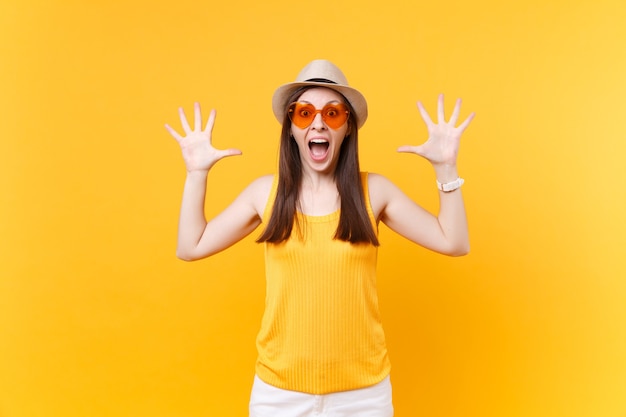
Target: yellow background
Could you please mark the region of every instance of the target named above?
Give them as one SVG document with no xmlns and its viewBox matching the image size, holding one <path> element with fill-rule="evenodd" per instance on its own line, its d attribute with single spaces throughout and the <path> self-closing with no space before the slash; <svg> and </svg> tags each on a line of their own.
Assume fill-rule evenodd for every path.
<svg viewBox="0 0 626 417">
<path fill-rule="evenodd" d="M 626 127 L 626 5 L 622 0 L 550 1 L 369 1 L 303 2 L 235 0 L 231 1 L 68 1 L 2 0 L 0 12 L 0 417 L 245 416 L 254 369 L 256 333 L 262 312 L 264 284 L 261 247 L 250 238 L 208 260 L 188 264 L 174 258 L 177 217 L 185 171 L 177 145 L 162 125 L 179 126 L 176 109 L 182 104 L 190 114 L 193 101 L 218 110 L 215 145 L 242 149 L 245 156 L 222 161 L 210 175 L 210 215 L 222 209 L 252 178 L 275 171 L 279 127 L 269 107 L 272 93 L 279 84 L 292 80 L 303 65 L 317 57 L 336 62 L 369 100 L 370 118 L 361 132 L 362 169 L 386 174 L 425 207 L 437 210 L 433 171 L 420 157 L 395 153 L 397 145 L 421 143 L 426 133 L 414 104 L 419 98 L 434 113 L 437 93 L 446 92 L 448 113 L 455 97 L 464 98 L 463 114 L 478 113 L 462 141 L 460 164 L 471 229 L 472 253 L 458 260 L 429 253 L 382 228 L 379 268 L 381 306 L 389 342 L 397 416 L 626 417 Z"/>
</svg>

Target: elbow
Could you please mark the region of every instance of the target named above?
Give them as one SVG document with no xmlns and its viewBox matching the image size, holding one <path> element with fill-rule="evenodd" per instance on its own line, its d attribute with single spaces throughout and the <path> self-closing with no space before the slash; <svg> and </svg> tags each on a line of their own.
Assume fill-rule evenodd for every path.
<svg viewBox="0 0 626 417">
<path fill-rule="evenodd" d="M 187 262 L 190 262 L 194 260 L 192 257 L 185 255 L 187 254 L 182 254 L 178 252 L 176 253 L 176 257 L 180 260 Z"/>
<path fill-rule="evenodd" d="M 453 257 L 460 257 L 468 255 L 470 251 L 469 252 L 469 248 L 461 250 L 455 252 L 450 255 Z"/>
<path fill-rule="evenodd" d="M 470 247 L 468 242 L 467 244 L 461 245 L 457 247 L 453 248 L 453 249 L 449 254 L 450 256 L 455 257 L 460 257 L 468 255 L 470 251 Z"/>
<path fill-rule="evenodd" d="M 204 252 L 195 247 L 191 247 L 185 248 L 177 247 L 176 254 L 177 258 L 183 261 L 190 262 L 200 260 L 208 257 L 214 254 L 216 252 Z"/>
<path fill-rule="evenodd" d="M 467 255 L 470 251 L 470 247 L 469 242 L 465 242 L 451 245 L 441 252 L 444 254 L 451 257 L 461 257 Z"/>
<path fill-rule="evenodd" d="M 181 250 L 179 247 L 176 252 L 176 257 L 181 260 L 187 262 L 191 262 L 196 260 L 200 258 L 195 256 L 189 251 Z"/>
</svg>

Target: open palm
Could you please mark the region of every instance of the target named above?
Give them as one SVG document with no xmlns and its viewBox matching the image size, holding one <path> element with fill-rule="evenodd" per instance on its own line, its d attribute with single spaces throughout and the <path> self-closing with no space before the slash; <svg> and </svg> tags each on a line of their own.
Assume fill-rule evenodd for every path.
<svg viewBox="0 0 626 417">
<path fill-rule="evenodd" d="M 216 113 L 215 110 L 211 110 L 206 126 L 202 130 L 202 117 L 199 103 L 194 103 L 194 128 L 191 129 L 183 109 L 179 107 L 179 113 L 184 135 L 180 134 L 166 123 L 165 127 L 180 145 L 186 167 L 188 172 L 195 171 L 208 171 L 216 162 L 225 157 L 237 155 L 241 155 L 241 151 L 233 148 L 222 150 L 217 149 L 212 146 L 212 130 L 214 125 Z"/>
<path fill-rule="evenodd" d="M 462 134 L 469 125 L 474 116 L 474 113 L 470 114 L 458 127 L 456 126 L 459 117 L 461 104 L 461 99 L 457 99 L 454 109 L 449 121 L 446 122 L 444 112 L 444 97 L 442 93 L 438 99 L 437 123 L 434 123 L 421 102 L 417 103 L 421 116 L 426 125 L 429 136 L 427 141 L 421 145 L 417 146 L 404 145 L 397 149 L 400 152 L 408 152 L 417 154 L 423 157 L 429 161 L 434 165 L 447 165 L 451 166 L 456 164 L 460 140 Z"/>
</svg>

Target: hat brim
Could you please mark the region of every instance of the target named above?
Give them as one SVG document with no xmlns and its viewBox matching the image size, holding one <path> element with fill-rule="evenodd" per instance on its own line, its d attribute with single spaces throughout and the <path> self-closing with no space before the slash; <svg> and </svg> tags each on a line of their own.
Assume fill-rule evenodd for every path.
<svg viewBox="0 0 626 417">
<path fill-rule="evenodd" d="M 272 108 L 275 116 L 280 123 L 283 123 L 285 115 L 286 108 L 289 103 L 286 102 L 290 95 L 299 88 L 305 86 L 314 86 L 328 88 L 336 91 L 344 96 L 354 110 L 357 122 L 357 128 L 361 128 L 367 119 L 368 114 L 367 103 L 364 96 L 356 89 L 346 86 L 337 84 L 312 81 L 305 81 L 301 82 L 293 82 L 282 85 L 275 91 L 272 100 Z"/>
</svg>

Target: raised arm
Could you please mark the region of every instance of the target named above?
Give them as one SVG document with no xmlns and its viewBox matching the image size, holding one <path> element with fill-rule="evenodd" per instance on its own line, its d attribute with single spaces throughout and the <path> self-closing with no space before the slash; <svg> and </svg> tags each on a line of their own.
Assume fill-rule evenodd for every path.
<svg viewBox="0 0 626 417">
<path fill-rule="evenodd" d="M 375 188 L 382 197 L 379 201 L 381 206 L 380 218 L 388 227 L 411 240 L 430 249 L 447 255 L 456 256 L 467 254 L 469 250 L 469 241 L 466 214 L 461 189 L 457 188 L 452 191 L 439 191 L 440 203 L 439 214 L 435 216 L 429 213 L 411 200 L 400 190 L 383 177 L 375 176 L 371 180 Z M 397 151 L 417 154 L 430 162 L 435 170 L 437 181 L 447 188 L 455 188 L 458 184 L 457 156 L 461 136 L 474 117 L 473 112 L 457 127 L 460 112 L 461 100 L 457 101 L 449 121 L 444 120 L 444 98 L 441 94 L 438 100 L 437 123 L 433 122 L 421 102 L 418 102 L 418 108 L 427 128 L 429 136 L 424 144 L 417 146 L 401 146 Z"/>
<path fill-rule="evenodd" d="M 241 151 L 234 149 L 217 150 L 212 146 L 211 137 L 216 114 L 213 109 L 210 114 L 206 125 L 203 130 L 200 104 L 194 103 L 194 126 L 192 130 L 182 108 L 178 109 L 184 134 L 180 134 L 167 124 L 167 129 L 180 145 L 187 171 L 182 200 L 179 222 L 177 248 L 177 257 L 189 261 L 207 257 L 229 247 L 253 231 L 261 222 L 259 213 L 265 185 L 269 180 L 257 180 L 245 189 L 225 210 L 208 222 L 205 217 L 204 205 L 207 198 L 207 181 L 208 173 L 215 163 L 228 156 L 240 155 Z"/>
</svg>

